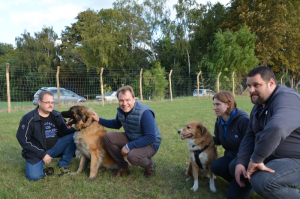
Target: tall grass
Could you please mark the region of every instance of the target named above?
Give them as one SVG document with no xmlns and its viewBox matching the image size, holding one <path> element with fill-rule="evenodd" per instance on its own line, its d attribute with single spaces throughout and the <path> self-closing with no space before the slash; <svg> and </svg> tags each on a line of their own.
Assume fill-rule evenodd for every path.
<svg viewBox="0 0 300 199">
<path fill-rule="evenodd" d="M 126 177 L 115 179 L 110 178 L 113 171 L 103 170 L 99 173 L 95 181 L 88 180 L 89 168 L 77 175 L 57 177 L 57 175 L 47 176 L 44 181 L 30 182 L 25 177 L 25 160 L 21 155 L 21 148 L 15 137 L 20 119 L 29 110 L 21 110 L 9 114 L 5 113 L 0 113 L 0 124 L 1 128 L 0 139 L 0 198 L 110 198 L 210 198 L 226 198 L 228 185 L 226 181 L 218 177 L 215 181 L 217 193 L 210 192 L 208 178 L 199 180 L 199 188 L 196 192 L 190 191 L 193 184 L 193 180 L 186 182 L 185 172 L 189 159 L 189 154 L 186 142 L 181 140 L 177 132 L 180 129 L 189 121 L 196 120 L 204 124 L 212 134 L 216 117 L 214 113 L 211 99 L 202 99 L 199 101 L 194 98 L 179 99 L 172 102 L 144 102 L 148 105 L 155 111 L 157 123 L 163 138 L 159 151 L 153 158 L 156 164 L 156 175 L 146 180 L 143 176 L 144 169 L 136 166 L 131 166 L 132 174 Z M 87 103 L 86 105 L 94 109 L 100 117 L 107 119 L 115 118 L 118 104 L 102 107 L 100 103 Z M 253 106 L 248 98 L 237 98 L 238 108 L 242 109 L 249 113 Z M 79 160 L 74 158 L 69 166 L 72 172 L 77 171 Z M 54 167 L 56 175 L 58 172 L 57 164 L 59 159 L 55 159 L 48 165 Z M 218 147 L 219 156 L 223 155 L 223 149 Z M 250 198 L 261 198 L 254 193 Z M 58 111 L 68 110 L 67 106 Z"/>
</svg>

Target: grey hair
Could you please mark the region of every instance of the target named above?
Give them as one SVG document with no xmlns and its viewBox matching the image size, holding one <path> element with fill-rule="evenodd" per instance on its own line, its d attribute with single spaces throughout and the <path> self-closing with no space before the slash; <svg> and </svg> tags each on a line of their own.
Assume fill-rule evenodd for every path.
<svg viewBox="0 0 300 199">
<path fill-rule="evenodd" d="M 46 94 L 51 96 L 54 97 L 54 94 L 52 92 L 48 91 L 41 91 L 38 97 L 39 102 L 40 101 L 43 101 L 43 99 Z"/>
</svg>

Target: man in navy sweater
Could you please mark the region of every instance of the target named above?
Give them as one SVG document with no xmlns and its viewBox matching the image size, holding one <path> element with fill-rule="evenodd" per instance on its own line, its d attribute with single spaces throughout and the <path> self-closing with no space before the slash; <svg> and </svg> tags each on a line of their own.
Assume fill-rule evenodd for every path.
<svg viewBox="0 0 300 199">
<path fill-rule="evenodd" d="M 118 169 L 116 173 L 111 176 L 114 177 L 122 176 L 131 174 L 128 166 L 128 162 L 122 156 L 127 154 L 127 158 L 130 163 L 141 167 L 145 169 L 144 176 L 147 178 L 154 174 L 155 168 L 155 162 L 151 159 L 157 152 L 161 142 L 161 135 L 156 124 L 154 111 L 149 107 L 135 100 L 134 92 L 131 86 L 126 86 L 118 89 L 117 94 L 119 105 L 118 111 L 115 119 L 109 120 L 99 118 L 95 112 L 93 118 L 102 125 L 108 128 L 119 129 L 123 126 L 125 133 L 109 132 L 103 137 L 104 143 L 108 152 L 117 163 Z"/>
</svg>

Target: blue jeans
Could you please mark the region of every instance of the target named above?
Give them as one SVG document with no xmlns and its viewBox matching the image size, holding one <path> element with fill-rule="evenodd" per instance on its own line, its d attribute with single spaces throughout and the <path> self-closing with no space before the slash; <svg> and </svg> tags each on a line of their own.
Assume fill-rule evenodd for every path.
<svg viewBox="0 0 300 199">
<path fill-rule="evenodd" d="M 62 154 L 62 158 L 59 161 L 58 166 L 61 167 L 66 167 L 71 161 L 74 154 L 76 150 L 76 144 L 74 143 L 73 136 L 75 134 L 70 134 L 58 139 L 58 140 L 54 147 L 45 152 L 49 155 L 53 158 L 54 158 Z M 26 178 L 29 180 L 35 181 L 43 177 L 44 175 L 43 170 L 44 162 L 45 161 L 41 160 L 37 163 L 36 164 L 32 164 L 28 162 L 26 162 L 26 169 L 25 167 L 26 173 Z"/>
<path fill-rule="evenodd" d="M 234 177 L 234 175 L 232 176 L 229 170 L 230 166 L 230 165 L 234 165 L 235 168 L 235 158 L 234 158 L 224 155 L 223 157 L 219 158 L 212 162 L 211 167 L 212 172 L 216 175 L 221 177 L 230 183 L 228 189 L 227 195 L 227 199 L 237 199 L 248 198 L 251 194 L 253 191 L 251 187 L 251 186 L 247 188 L 241 188 L 237 183 Z"/>
<path fill-rule="evenodd" d="M 275 173 L 271 173 L 264 171 L 258 171 L 253 174 L 251 178 L 251 183 L 250 185 L 245 178 L 246 186 L 243 192 L 239 193 L 240 194 L 238 198 L 245 198 L 249 196 L 251 188 L 251 186 L 256 193 L 264 198 L 269 199 L 273 199 L 277 198 L 284 199 L 284 198 L 289 199 L 300 198 L 300 193 L 298 189 L 296 189 L 300 187 L 300 164 L 294 160 L 288 158 L 276 159 L 269 162 L 264 165 L 269 168 L 275 170 Z M 234 175 L 235 169 L 235 161 L 232 161 L 229 168 L 232 175 Z"/>
</svg>

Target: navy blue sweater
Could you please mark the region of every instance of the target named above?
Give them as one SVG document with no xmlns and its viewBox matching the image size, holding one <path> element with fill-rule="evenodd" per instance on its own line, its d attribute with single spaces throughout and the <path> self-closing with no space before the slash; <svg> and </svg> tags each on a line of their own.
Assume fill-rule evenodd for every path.
<svg viewBox="0 0 300 199">
<path fill-rule="evenodd" d="M 143 132 L 144 136 L 136 140 L 130 141 L 132 142 L 127 143 L 127 146 L 129 149 L 130 150 L 134 148 L 141 148 L 154 143 L 156 140 L 155 130 L 154 121 L 154 117 L 150 110 L 146 110 L 143 114 L 141 118 L 141 125 Z M 116 118 L 111 120 L 108 120 L 100 118 L 98 123 L 108 128 L 116 129 L 120 129 L 122 126 L 116 115 Z M 156 145 L 154 145 L 156 151 L 157 151 L 159 147 Z"/>
</svg>

